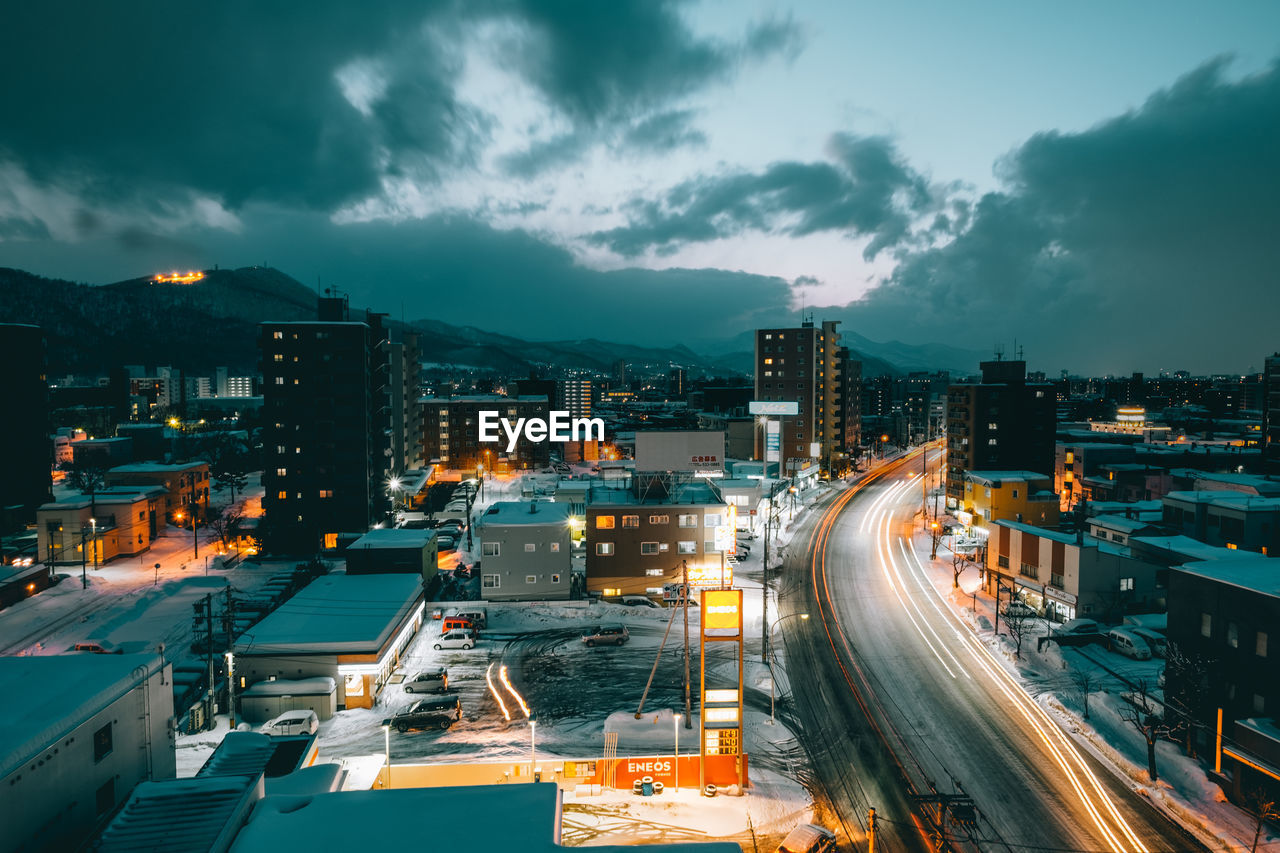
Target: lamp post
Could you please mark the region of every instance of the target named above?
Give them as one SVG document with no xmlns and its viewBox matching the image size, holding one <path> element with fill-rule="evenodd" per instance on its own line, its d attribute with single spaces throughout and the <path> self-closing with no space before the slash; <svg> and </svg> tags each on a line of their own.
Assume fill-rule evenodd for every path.
<svg viewBox="0 0 1280 853">
<path fill-rule="evenodd" d="M 87 588 L 87 577 L 86 571 L 87 549 L 86 542 L 88 530 L 82 525 L 82 540 L 81 544 L 82 564 L 82 588 Z"/>
<path fill-rule="evenodd" d="M 941 534 L 940 531 L 940 525 L 937 521 L 933 521 L 930 525 L 932 540 L 931 559 L 936 559 L 938 546 Z"/>
<path fill-rule="evenodd" d="M 94 556 L 93 560 L 95 570 L 98 570 L 98 551 L 96 543 L 97 542 L 96 535 L 96 518 L 91 518 L 90 520 L 93 540 L 92 544 Z"/>
<path fill-rule="evenodd" d="M 886 453 L 886 446 L 889 439 L 889 434 L 883 434 L 880 436 L 881 444 L 881 459 L 884 460 Z"/>
<path fill-rule="evenodd" d="M 536 715 L 530 714 L 528 721 L 530 732 L 530 773 L 531 781 L 535 780 L 536 752 Z"/>
<path fill-rule="evenodd" d="M 389 789 L 391 779 L 390 775 L 391 771 L 389 739 L 390 723 L 390 719 L 383 721 L 382 728 L 384 732 L 384 756 L 386 772 L 384 786 Z"/>
<path fill-rule="evenodd" d="M 773 726 L 775 719 L 775 700 L 776 694 L 775 683 L 776 683 L 772 667 L 773 660 L 765 662 L 769 668 L 770 678 L 771 708 L 769 724 Z M 766 633 L 768 636 L 780 625 L 789 618 L 798 617 L 803 621 L 809 620 L 809 613 L 793 613 L 782 617 L 775 621 Z"/>
<path fill-rule="evenodd" d="M 682 716 L 676 712 L 673 716 L 674 756 L 675 788 L 677 794 L 679 789 L 679 746 L 678 742 L 679 722 Z"/>
<path fill-rule="evenodd" d="M 388 488 L 391 498 L 391 512 L 393 523 L 394 522 L 398 499 L 398 494 L 402 486 L 401 480 L 397 477 L 393 476 L 388 481 Z"/>
</svg>

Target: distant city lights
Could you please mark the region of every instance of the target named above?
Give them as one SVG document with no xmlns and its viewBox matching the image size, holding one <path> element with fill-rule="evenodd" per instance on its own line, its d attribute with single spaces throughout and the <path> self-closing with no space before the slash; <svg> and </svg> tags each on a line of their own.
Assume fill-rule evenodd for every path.
<svg viewBox="0 0 1280 853">
<path fill-rule="evenodd" d="M 156 274 L 153 278 L 153 283 L 166 283 L 189 284 L 197 282 L 205 278 L 205 273 L 201 271 L 188 271 L 185 273 L 174 271 L 169 274 Z"/>
</svg>

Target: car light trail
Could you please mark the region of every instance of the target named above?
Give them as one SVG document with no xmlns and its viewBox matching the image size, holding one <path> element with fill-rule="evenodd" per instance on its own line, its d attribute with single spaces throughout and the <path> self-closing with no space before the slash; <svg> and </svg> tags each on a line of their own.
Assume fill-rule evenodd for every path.
<svg viewBox="0 0 1280 853">
<path fill-rule="evenodd" d="M 488 688 L 498 704 L 506 721 L 510 721 L 511 717 L 506 705 L 495 687 L 492 677 L 492 669 L 495 664 L 491 662 L 486 670 L 486 680 Z"/>
<path fill-rule="evenodd" d="M 506 689 L 518 703 L 526 719 L 530 717 L 529 708 L 524 699 L 515 689 L 509 680 L 507 667 L 504 663 L 500 668 L 499 676 L 500 680 Z"/>
</svg>

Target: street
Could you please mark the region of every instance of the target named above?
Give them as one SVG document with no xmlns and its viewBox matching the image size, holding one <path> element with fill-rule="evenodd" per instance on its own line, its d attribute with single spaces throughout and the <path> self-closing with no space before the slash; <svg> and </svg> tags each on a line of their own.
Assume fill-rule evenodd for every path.
<svg viewBox="0 0 1280 853">
<path fill-rule="evenodd" d="M 876 807 L 878 850 L 936 850 L 936 829 L 923 819 L 923 810 L 951 800 L 944 836 L 962 849 L 1031 849 L 1141 851 L 1196 850 L 1202 847 L 1114 777 L 1056 725 L 991 654 L 941 602 L 910 547 L 911 526 L 921 500 L 918 452 L 877 472 L 816 510 L 796 540 L 809 546 L 793 548 L 785 567 L 784 612 L 808 611 L 815 617 L 785 635 L 791 670 L 796 705 L 816 768 L 850 837 L 860 847 L 866 836 L 868 809 Z M 970 802 L 975 809 L 972 822 L 962 826 Z"/>
</svg>

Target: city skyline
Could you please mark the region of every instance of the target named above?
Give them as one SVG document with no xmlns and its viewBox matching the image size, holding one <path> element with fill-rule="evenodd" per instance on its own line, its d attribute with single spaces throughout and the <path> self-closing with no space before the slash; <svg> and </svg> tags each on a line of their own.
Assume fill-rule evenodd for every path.
<svg viewBox="0 0 1280 853">
<path fill-rule="evenodd" d="M 357 304 L 537 339 L 588 337 L 703 348 L 798 315 L 800 305 L 874 341 L 936 342 L 986 352 L 997 342 L 1027 341 L 1031 367 L 1091 374 L 1187 369 L 1197 373 L 1245 371 L 1272 351 L 1267 320 L 1277 262 L 1275 193 L 1280 187 L 1280 72 L 1273 38 L 1280 12 L 1267 4 L 1161 6 L 1160 15 L 1093 4 L 1048 13 L 988 2 L 957 11 L 925 4 L 892 11 L 812 3 L 751 6 L 750 13 L 719 4 L 636 4 L 574 10 L 501 2 L 473 7 L 318 8 L 305 17 L 251 8 L 84 10 L 70 24 L 56 10 L 22 9 L 0 62 L 17 85 L 0 96 L 11 114 L 26 118 L 0 129 L 0 249 L 4 265 L 97 284 L 163 270 L 269 263 L 304 281 L 340 285 Z"/>
</svg>

